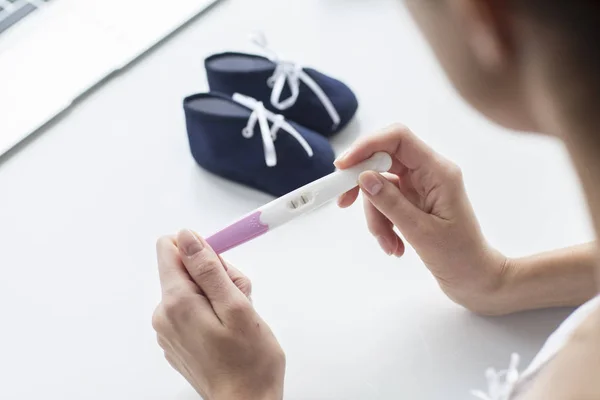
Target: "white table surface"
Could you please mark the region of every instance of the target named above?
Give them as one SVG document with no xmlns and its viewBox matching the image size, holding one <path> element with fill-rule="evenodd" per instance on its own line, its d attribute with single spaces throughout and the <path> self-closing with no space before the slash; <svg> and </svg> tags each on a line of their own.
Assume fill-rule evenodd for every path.
<svg viewBox="0 0 600 400">
<path fill-rule="evenodd" d="M 160 297 L 153 244 L 158 236 L 187 226 L 207 235 L 240 215 L 268 201 L 269 197 L 200 171 L 189 154 L 181 103 L 183 96 L 206 89 L 202 58 L 216 51 L 247 48 L 247 34 L 258 27 L 266 32 L 273 47 L 286 56 L 345 80 L 355 89 L 362 104 L 355 123 L 332 141 L 339 152 L 361 134 L 367 134 L 393 121 L 403 121 L 434 147 L 463 167 L 469 192 L 488 239 L 513 257 L 591 239 L 584 205 L 565 154 L 559 145 L 542 137 L 507 134 L 484 121 L 460 101 L 445 80 L 399 0 L 346 0 L 258 1 L 226 0 L 132 67 L 92 93 L 69 112 L 0 164 L 0 344 L 0 398 L 9 400 L 52 399 L 71 400 L 194 399 L 198 397 L 163 359 L 150 324 L 151 314 Z M 540 311 L 500 318 L 482 318 L 468 313 L 445 298 L 411 249 L 401 261 L 384 256 L 366 229 L 360 206 L 342 212 L 332 205 L 228 254 L 228 258 L 253 279 L 256 305 L 262 316 L 269 322 L 287 353 L 286 399 L 468 399 L 470 388 L 485 388 L 484 369 L 489 366 L 506 367 L 511 351 L 519 352 L 527 363 L 569 310 Z"/>
</svg>

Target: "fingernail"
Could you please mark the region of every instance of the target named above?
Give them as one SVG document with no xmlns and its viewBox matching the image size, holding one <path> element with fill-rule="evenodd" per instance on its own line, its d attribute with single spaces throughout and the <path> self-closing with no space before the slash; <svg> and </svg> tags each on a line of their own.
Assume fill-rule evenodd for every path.
<svg viewBox="0 0 600 400">
<path fill-rule="evenodd" d="M 350 151 L 350 148 L 349 148 L 345 150 L 341 155 L 337 157 L 334 163 L 339 163 L 337 162 L 341 161 L 346 158 Z"/>
<path fill-rule="evenodd" d="M 377 239 L 378 242 L 380 246 L 384 251 L 387 255 L 391 255 L 393 251 L 392 251 L 390 242 L 386 237 L 382 236 L 378 236 Z"/>
<path fill-rule="evenodd" d="M 374 196 L 378 194 L 381 190 L 383 188 L 383 184 L 377 174 L 372 172 L 362 173 L 359 178 L 359 182 L 362 188 L 367 191 L 370 195 Z"/>
<path fill-rule="evenodd" d="M 181 249 L 186 256 L 192 256 L 202 251 L 204 247 L 203 243 L 199 240 L 195 234 L 189 230 L 185 230 L 180 233 L 178 240 L 178 244 Z"/>
</svg>

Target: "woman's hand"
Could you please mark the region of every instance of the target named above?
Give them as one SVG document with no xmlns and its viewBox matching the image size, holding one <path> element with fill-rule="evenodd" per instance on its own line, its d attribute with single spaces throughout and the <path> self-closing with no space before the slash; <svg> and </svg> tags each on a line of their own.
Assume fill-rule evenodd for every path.
<svg viewBox="0 0 600 400">
<path fill-rule="evenodd" d="M 164 349 L 165 357 L 174 368 L 183 375 L 202 397 L 207 400 L 236 399 L 261 400 L 282 400 L 285 363 L 284 353 L 267 325 L 254 310 L 250 300 L 250 281 L 233 267 L 224 264 L 203 239 L 189 231 L 183 231 L 176 237 L 163 237 L 157 244 L 159 270 L 163 297 L 153 316 L 153 327 L 157 331 L 159 344 Z"/>
<path fill-rule="evenodd" d="M 486 242 L 465 191 L 461 171 L 456 165 L 436 153 L 404 126 L 394 125 L 377 134 L 360 141 L 336 161 L 337 168 L 346 169 L 368 158 L 376 152 L 385 151 L 393 157 L 393 165 L 389 174 L 382 175 L 372 172 L 362 174 L 359 181 L 365 199 L 364 208 L 369 229 L 387 254 L 401 256 L 404 252 L 404 243 L 394 230 L 395 226 L 413 247 L 435 277 L 446 294 L 453 300 L 474 311 L 488 314 L 502 312 L 495 309 L 494 294 L 501 288 L 507 259 Z M 340 196 L 339 203 L 340 207 L 348 207 L 358 198 L 359 188 Z"/>
</svg>

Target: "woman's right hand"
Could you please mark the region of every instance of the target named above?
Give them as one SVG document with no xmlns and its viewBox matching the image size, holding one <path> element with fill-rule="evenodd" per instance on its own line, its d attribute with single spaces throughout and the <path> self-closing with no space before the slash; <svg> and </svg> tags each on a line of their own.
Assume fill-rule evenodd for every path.
<svg viewBox="0 0 600 400">
<path fill-rule="evenodd" d="M 346 169 L 381 151 L 389 153 L 393 159 L 393 166 L 389 173 L 383 175 L 373 172 L 366 172 L 360 176 L 359 183 L 365 199 L 364 208 L 369 229 L 387 254 L 401 256 L 404 252 L 404 243 L 394 230 L 395 226 L 412 246 L 435 277 L 446 294 L 456 302 L 474 311 L 487 314 L 502 313 L 493 297 L 502 287 L 504 273 L 508 264 L 506 258 L 488 244 L 483 236 L 465 190 L 461 171 L 456 165 L 435 152 L 403 125 L 393 125 L 376 135 L 367 137 L 354 145 L 335 162 L 338 169 Z M 340 207 L 347 207 L 354 203 L 359 193 L 359 187 L 339 197 Z"/>
<path fill-rule="evenodd" d="M 202 238 L 190 231 L 181 231 L 177 237 L 163 237 L 157 244 L 159 271 L 163 297 L 153 316 L 153 325 L 157 333 L 158 341 L 169 363 L 183 376 L 205 400 L 237 399 L 258 400 L 282 400 L 286 357 L 271 330 L 253 308 L 250 298 L 250 281 L 237 270 L 223 261 Z"/>
</svg>

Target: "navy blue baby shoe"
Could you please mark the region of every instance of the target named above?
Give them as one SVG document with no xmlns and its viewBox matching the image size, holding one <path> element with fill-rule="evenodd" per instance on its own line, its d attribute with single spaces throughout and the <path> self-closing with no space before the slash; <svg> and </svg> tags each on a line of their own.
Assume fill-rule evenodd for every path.
<svg viewBox="0 0 600 400">
<path fill-rule="evenodd" d="M 230 95 L 241 93 L 252 97 L 262 102 L 269 111 L 279 112 L 287 118 L 328 137 L 338 132 L 345 127 L 355 114 L 358 107 L 357 97 L 348 86 L 339 81 L 310 68 L 304 68 L 297 64 L 279 60 L 276 54 L 268 49 L 264 37 L 260 36 L 254 42 L 264 49 L 268 57 L 242 53 L 228 52 L 212 55 L 205 60 L 205 64 L 210 90 Z"/>
<path fill-rule="evenodd" d="M 280 196 L 333 172 L 334 153 L 328 141 L 320 135 L 295 123 L 286 121 L 284 117 L 273 113 L 266 109 L 263 103 L 247 96 L 236 94 L 231 97 L 216 93 L 205 93 L 190 96 L 184 99 L 184 109 L 191 153 L 198 164 L 207 170 L 223 177 L 260 190 L 275 196 Z"/>
</svg>

